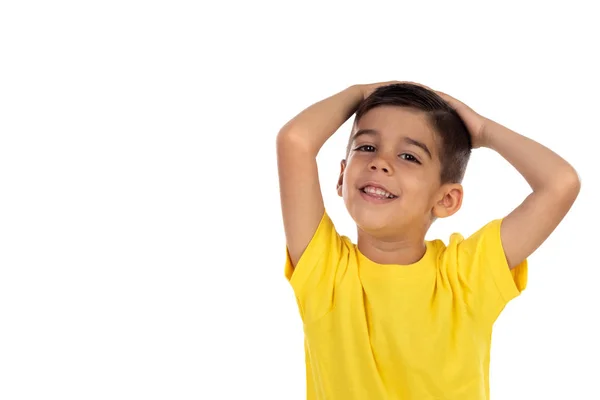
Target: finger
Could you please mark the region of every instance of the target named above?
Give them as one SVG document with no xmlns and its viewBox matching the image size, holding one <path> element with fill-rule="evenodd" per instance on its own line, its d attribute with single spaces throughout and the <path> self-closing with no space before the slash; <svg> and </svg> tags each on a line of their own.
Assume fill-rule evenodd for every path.
<svg viewBox="0 0 600 400">
<path fill-rule="evenodd" d="M 449 103 L 456 104 L 462 104 L 461 102 L 451 96 L 439 91 L 436 91 L 437 94 L 443 99 Z"/>
</svg>

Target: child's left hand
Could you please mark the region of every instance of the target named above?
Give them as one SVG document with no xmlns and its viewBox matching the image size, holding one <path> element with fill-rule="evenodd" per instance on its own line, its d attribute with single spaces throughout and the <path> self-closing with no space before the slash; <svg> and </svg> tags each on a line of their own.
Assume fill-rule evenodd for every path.
<svg viewBox="0 0 600 400">
<path fill-rule="evenodd" d="M 482 116 L 465 104 L 449 95 L 439 91 L 435 91 L 438 95 L 444 99 L 451 107 L 455 109 L 465 124 L 471 136 L 472 147 L 476 148 L 485 146 L 484 133 L 486 124 L 489 120 Z"/>
<path fill-rule="evenodd" d="M 477 113 L 467 105 L 447 94 L 431 88 L 423 84 L 409 81 L 406 83 L 410 83 L 421 86 L 436 93 L 446 101 L 451 107 L 455 109 L 466 126 L 471 137 L 472 148 L 485 147 L 484 133 L 484 129 L 489 120 Z"/>
</svg>

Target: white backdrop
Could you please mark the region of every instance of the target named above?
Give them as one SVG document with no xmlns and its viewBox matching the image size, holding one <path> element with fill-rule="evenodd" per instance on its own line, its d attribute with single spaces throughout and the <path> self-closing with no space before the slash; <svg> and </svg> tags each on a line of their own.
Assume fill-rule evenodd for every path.
<svg viewBox="0 0 600 400">
<path fill-rule="evenodd" d="M 309 3 L 154 1 L 55 2 L 9 1 L 0 4 L 0 399 L 305 399 L 305 379 L 302 325 L 292 291 L 283 274 L 285 243 L 279 205 L 275 142 L 279 128 L 302 109 L 353 84 L 395 80 L 416 81 L 456 97 L 484 115 L 555 150 L 575 166 L 582 178 L 582 192 L 569 215 L 545 244 L 530 258 L 529 288 L 507 306 L 496 324 L 491 354 L 491 399 L 599 399 L 599 321 L 598 196 L 598 95 L 600 87 L 597 39 L 600 33 L 592 6 L 583 1 L 552 5 L 405 2 Z M 427 237 L 447 239 L 454 230 L 468 235 L 493 218 L 508 214 L 528 193 L 528 185 L 508 163 L 490 150 L 475 150 L 465 180 L 465 199 L 460 213 L 433 226 Z M 326 206 L 339 231 L 356 240 L 355 228 L 334 188 L 350 127 L 350 120 L 327 142 L 318 158 Z"/>
</svg>

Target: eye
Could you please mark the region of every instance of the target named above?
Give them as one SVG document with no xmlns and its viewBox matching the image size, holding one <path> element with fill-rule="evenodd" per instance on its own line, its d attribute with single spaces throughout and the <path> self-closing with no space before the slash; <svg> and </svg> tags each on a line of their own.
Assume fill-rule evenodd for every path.
<svg viewBox="0 0 600 400">
<path fill-rule="evenodd" d="M 354 150 L 356 151 L 371 152 L 375 151 L 375 147 L 371 145 L 363 145 L 358 147 Z"/>
<path fill-rule="evenodd" d="M 408 161 L 413 162 L 420 164 L 421 164 L 417 158 L 410 154 L 406 153 L 402 153 L 401 155 L 400 153 L 400 158 L 404 159 Z"/>
</svg>

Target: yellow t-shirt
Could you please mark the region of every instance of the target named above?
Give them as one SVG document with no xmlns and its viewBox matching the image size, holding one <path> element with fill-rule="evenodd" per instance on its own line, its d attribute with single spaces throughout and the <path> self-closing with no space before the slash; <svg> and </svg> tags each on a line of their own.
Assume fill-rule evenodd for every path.
<svg viewBox="0 0 600 400">
<path fill-rule="evenodd" d="M 423 400 L 432 399 L 489 400 L 489 362 L 492 326 L 507 302 L 520 294 L 527 284 L 527 259 L 511 271 L 508 266 L 501 243 L 500 232 L 501 220 L 494 220 L 466 239 L 456 233 L 451 235 L 448 247 L 440 240 L 426 241 L 427 251 L 422 259 L 411 265 L 388 265 L 378 264 L 366 258 L 346 236 L 339 236 L 326 211 L 311 241 L 294 270 L 288 254 L 284 272 L 294 291 L 304 327 L 307 389 L 307 400 Z"/>
</svg>

